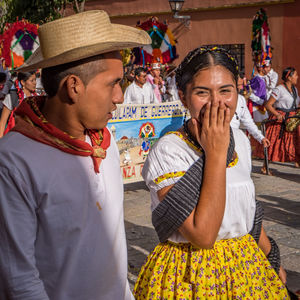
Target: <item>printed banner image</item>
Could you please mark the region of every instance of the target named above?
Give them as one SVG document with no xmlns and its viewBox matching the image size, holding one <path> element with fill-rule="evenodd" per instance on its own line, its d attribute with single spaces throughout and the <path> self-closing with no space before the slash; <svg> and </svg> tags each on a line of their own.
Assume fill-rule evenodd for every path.
<svg viewBox="0 0 300 300">
<path fill-rule="evenodd" d="M 120 165 L 124 183 L 134 182 L 143 180 L 141 174 L 145 160 L 153 144 L 161 137 L 168 132 L 176 130 L 181 127 L 183 122 L 186 111 L 184 107 L 180 101 L 175 101 L 166 103 L 143 105 L 123 104 L 118 106 L 116 111 L 114 112 L 112 120 L 108 123 L 108 127 L 111 131 L 117 143 L 120 153 Z"/>
</svg>

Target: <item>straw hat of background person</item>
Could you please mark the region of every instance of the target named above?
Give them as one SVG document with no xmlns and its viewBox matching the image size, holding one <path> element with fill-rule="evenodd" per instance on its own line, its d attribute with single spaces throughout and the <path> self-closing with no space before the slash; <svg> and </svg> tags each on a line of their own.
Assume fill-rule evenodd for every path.
<svg viewBox="0 0 300 300">
<path fill-rule="evenodd" d="M 128 26 L 111 23 L 108 15 L 105 11 L 99 10 L 92 10 L 56 20 L 45 24 L 39 27 L 38 32 L 40 46 L 18 70 L 23 72 L 37 69 L 50 67 L 75 61 L 97 55 L 126 48 L 131 48 L 151 44 L 151 38 L 145 31 Z"/>
</svg>

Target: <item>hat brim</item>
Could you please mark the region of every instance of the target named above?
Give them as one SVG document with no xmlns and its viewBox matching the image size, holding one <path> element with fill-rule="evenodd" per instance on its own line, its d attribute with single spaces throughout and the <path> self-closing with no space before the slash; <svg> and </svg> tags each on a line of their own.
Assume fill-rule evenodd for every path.
<svg viewBox="0 0 300 300">
<path fill-rule="evenodd" d="M 146 45 L 151 44 L 151 39 L 149 35 L 143 30 L 134 28 L 129 26 L 117 24 L 112 24 L 112 31 L 109 40 L 100 43 L 92 44 L 87 46 L 75 48 L 71 50 L 64 52 L 59 55 L 46 59 L 43 58 L 42 52 L 40 47 L 33 53 L 23 65 L 16 69 L 16 71 L 28 72 L 33 70 L 46 68 L 67 63 L 102 54 L 127 48 L 132 48 Z"/>
</svg>

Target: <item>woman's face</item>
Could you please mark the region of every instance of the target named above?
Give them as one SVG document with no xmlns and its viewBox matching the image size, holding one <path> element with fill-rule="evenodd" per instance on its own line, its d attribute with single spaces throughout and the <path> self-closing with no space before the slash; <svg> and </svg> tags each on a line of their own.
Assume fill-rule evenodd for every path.
<svg viewBox="0 0 300 300">
<path fill-rule="evenodd" d="M 298 76 L 297 71 L 294 71 L 293 75 L 288 77 L 288 78 L 293 85 L 297 85 L 298 80 Z"/>
<path fill-rule="evenodd" d="M 29 91 L 30 92 L 34 92 L 36 88 L 36 75 L 34 74 L 32 75 L 25 81 L 22 80 L 21 82 L 23 86 L 24 89 Z"/>
<path fill-rule="evenodd" d="M 190 112 L 191 116 L 197 119 L 201 122 L 201 118 L 205 111 L 205 105 L 209 102 L 213 103 L 215 102 L 224 103 L 226 107 L 230 108 L 230 117 L 232 118 L 235 112 L 238 94 L 236 84 L 230 71 L 228 71 L 225 67 L 217 65 L 202 70 L 195 74 L 192 82 L 186 85 L 186 93 L 184 96 L 181 92 L 181 99 L 184 105 Z"/>
</svg>

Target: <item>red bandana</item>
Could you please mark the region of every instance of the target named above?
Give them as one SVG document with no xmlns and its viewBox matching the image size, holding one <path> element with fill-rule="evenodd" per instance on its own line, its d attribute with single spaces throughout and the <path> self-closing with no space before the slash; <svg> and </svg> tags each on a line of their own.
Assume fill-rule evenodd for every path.
<svg viewBox="0 0 300 300">
<path fill-rule="evenodd" d="M 16 131 L 28 137 L 37 141 L 51 146 L 71 154 L 83 156 L 91 156 L 93 160 L 95 173 L 99 173 L 100 162 L 106 157 L 106 150 L 110 145 L 110 140 L 111 138 L 110 133 L 107 128 L 101 129 L 100 131 L 94 130 L 87 130 L 87 133 L 91 139 L 92 145 L 77 139 L 58 129 L 47 121 L 40 111 L 40 107 L 42 107 L 46 99 L 46 96 L 36 96 L 34 97 L 26 98 L 19 106 L 15 112 L 16 116 L 16 126 L 10 131 Z"/>
</svg>

